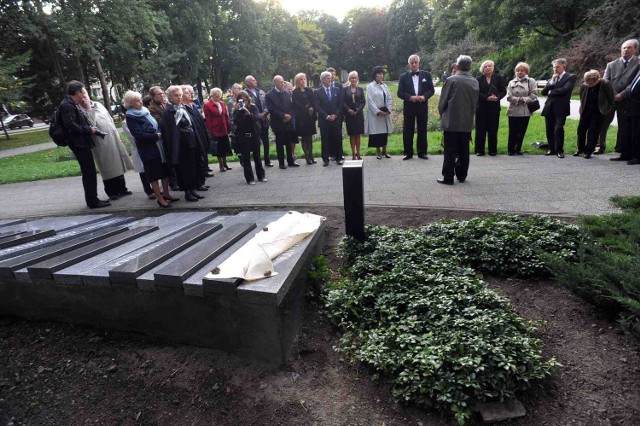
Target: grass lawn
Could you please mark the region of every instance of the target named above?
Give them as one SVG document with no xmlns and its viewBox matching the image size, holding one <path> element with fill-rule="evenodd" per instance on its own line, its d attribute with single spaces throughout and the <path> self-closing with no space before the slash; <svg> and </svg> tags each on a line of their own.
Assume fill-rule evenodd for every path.
<svg viewBox="0 0 640 426">
<path fill-rule="evenodd" d="M 10 134 L 10 139 L 6 139 L 4 133 L 0 133 L 0 151 L 48 142 L 50 142 L 51 138 L 48 133 L 48 127 L 47 129 L 28 131 Z"/>
<path fill-rule="evenodd" d="M 0 184 L 38 180 L 79 175 L 79 167 L 68 148 L 55 148 L 49 150 L 0 159 Z M 388 84 L 394 101 L 393 113 L 394 134 L 389 135 L 388 152 L 392 155 L 403 155 L 402 128 L 402 101 L 397 98 L 397 84 Z M 542 154 L 547 151 L 532 147 L 533 142 L 546 142 L 544 117 L 535 112 L 530 121 L 523 145 L 523 151 L 527 154 Z M 442 132 L 437 130 L 439 123 L 437 108 L 438 96 L 434 96 L 429 102 L 428 149 L 429 154 L 443 154 Z M 0 140 L 0 149 L 8 149 L 7 144 L 14 144 L 11 148 L 50 141 L 47 130 L 12 135 L 10 141 Z M 577 150 L 576 135 L 578 121 L 569 119 L 565 126 L 565 153 L 570 154 Z M 498 154 L 507 155 L 508 121 L 506 114 L 506 108 L 502 108 L 498 138 Z M 351 151 L 348 137 L 343 127 L 343 147 L 346 158 L 350 159 Z M 365 155 L 375 155 L 375 148 L 367 149 L 368 137 L 363 136 L 361 152 Z M 319 158 L 321 149 L 318 132 L 314 141 L 314 157 Z M 611 147 L 615 146 L 616 129 L 607 134 L 607 145 Z M 297 144 L 295 153 L 298 158 L 304 159 L 300 144 Z M 277 158 L 275 146 L 272 141 L 270 153 L 272 160 Z M 209 156 L 209 163 L 217 163 L 217 158 Z M 237 156 L 228 157 L 228 161 L 237 161 Z M 470 152 L 474 154 L 473 141 Z"/>
</svg>

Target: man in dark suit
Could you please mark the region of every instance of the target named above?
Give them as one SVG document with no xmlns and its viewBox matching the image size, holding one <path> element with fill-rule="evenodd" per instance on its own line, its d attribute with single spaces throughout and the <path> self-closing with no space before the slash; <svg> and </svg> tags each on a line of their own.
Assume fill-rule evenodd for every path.
<svg viewBox="0 0 640 426">
<path fill-rule="evenodd" d="M 93 140 L 91 136 L 99 130 L 92 126 L 80 111 L 78 105 L 84 97 L 84 84 L 78 81 L 70 81 L 67 87 L 67 95 L 58 108 L 62 126 L 65 131 L 69 146 L 80 166 L 86 204 L 90 208 L 99 208 L 106 207 L 111 205 L 109 201 L 98 199 L 97 192 L 97 184 L 96 169 L 92 152 L 94 145 Z"/>
<path fill-rule="evenodd" d="M 564 126 L 566 121 L 566 117 L 570 115 L 570 98 L 577 79 L 576 75 L 566 72 L 567 61 L 563 58 L 558 58 L 552 62 L 554 74 L 542 91 L 542 94 L 548 97 L 545 104 L 542 114 L 545 118 L 547 140 L 549 149 L 545 155 L 556 155 L 560 158 L 564 158 Z"/>
<path fill-rule="evenodd" d="M 624 125 L 624 132 L 626 138 L 621 155 L 631 159 L 626 163 L 632 165 L 640 164 L 640 72 L 639 70 L 629 86 L 620 94 L 623 100 L 626 104 L 626 110 L 627 116 Z"/>
<path fill-rule="evenodd" d="M 615 149 L 616 152 L 620 152 L 621 156 L 610 159 L 613 161 L 620 161 L 631 160 L 628 156 L 629 147 L 628 143 L 630 135 L 626 134 L 627 101 L 623 95 L 624 90 L 630 85 L 640 68 L 638 57 L 638 40 L 633 39 L 623 42 L 621 49 L 621 57 L 613 61 L 608 63 L 604 75 L 604 79 L 611 82 L 614 92 L 616 104 L 615 110 L 605 117 L 599 140 L 599 149 L 593 153 L 596 154 L 605 153 L 607 131 L 615 113 L 617 117 L 618 127 Z M 628 151 L 623 155 L 623 151 Z"/>
<path fill-rule="evenodd" d="M 343 164 L 342 137 L 342 119 L 343 117 L 341 95 L 342 91 L 338 88 L 331 85 L 332 76 L 331 72 L 325 71 L 320 76 L 322 83 L 321 87 L 316 90 L 314 94 L 314 100 L 315 106 L 318 116 L 318 123 L 321 135 L 322 153 L 323 164 L 325 167 L 329 165 L 329 158 L 333 157 L 338 165 Z"/>
<path fill-rule="evenodd" d="M 420 58 L 416 55 L 411 55 L 408 60 L 410 71 L 405 72 L 400 76 L 397 94 L 404 101 L 403 112 L 404 121 L 403 132 L 404 155 L 403 160 L 407 160 L 413 158 L 413 137 L 416 125 L 417 123 L 417 140 L 416 145 L 418 157 L 422 159 L 428 159 L 427 150 L 428 146 L 427 139 L 428 100 L 435 92 L 430 72 L 420 71 Z"/>
<path fill-rule="evenodd" d="M 276 143 L 277 155 L 280 169 L 285 169 L 288 167 L 299 167 L 299 164 L 294 161 L 292 153 L 291 146 L 296 142 L 296 138 L 293 127 L 292 117 L 292 103 L 290 95 L 284 89 L 284 79 L 277 74 L 274 78 L 274 88 L 267 93 L 265 97 L 267 108 L 271 117 L 271 126 L 276 138 Z M 285 163 L 285 148 L 286 152 L 287 166 Z"/>
<path fill-rule="evenodd" d="M 264 153 L 263 158 L 266 167 L 274 167 L 270 160 L 269 145 L 269 131 L 268 110 L 266 103 L 265 92 L 258 87 L 258 82 L 252 75 L 248 75 L 245 79 L 246 90 L 250 97 L 253 104 L 257 107 L 260 114 L 260 127 L 261 129 L 260 138 L 263 144 Z"/>
</svg>

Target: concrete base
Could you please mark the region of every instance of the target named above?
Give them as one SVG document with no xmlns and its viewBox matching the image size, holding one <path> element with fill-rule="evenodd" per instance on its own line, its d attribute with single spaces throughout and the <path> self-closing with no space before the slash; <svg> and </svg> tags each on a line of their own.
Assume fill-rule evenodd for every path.
<svg viewBox="0 0 640 426">
<path fill-rule="evenodd" d="M 24 269 L 14 272 L 14 277 L 0 278 L 0 315 L 12 315 L 32 319 L 62 321 L 91 326 L 137 332 L 177 342 L 215 348 L 278 364 L 286 363 L 295 337 L 301 325 L 309 265 L 322 246 L 324 225 L 313 234 L 276 260 L 274 265 L 279 275 L 252 283 L 244 283 L 240 280 L 230 288 L 227 284 L 222 291 L 215 291 L 216 286 L 205 291 L 201 280 L 211 269 L 252 237 L 259 229 L 286 212 L 244 212 L 236 216 L 207 218 L 204 223 L 220 223 L 223 227 L 241 223 L 255 223 L 258 230 L 247 234 L 188 278 L 181 287 L 157 285 L 142 289 L 135 285 L 125 285 L 115 282 L 105 285 L 61 285 L 54 279 L 31 278 Z M 133 241 L 106 252 L 118 253 L 118 257 L 107 258 L 104 253 L 100 254 L 100 262 L 89 266 L 86 271 L 78 272 L 80 276 L 90 277 L 104 264 L 123 264 L 117 260 L 121 258 L 131 259 L 132 254 L 142 250 Z M 157 241 L 154 247 L 161 246 L 168 236 L 159 231 Z M 157 265 L 156 269 L 167 268 L 176 256 Z M 170 237 L 179 238 L 183 230 Z M 125 248 L 131 243 L 131 251 Z M 204 239 L 200 243 L 206 244 L 208 240 Z"/>
</svg>

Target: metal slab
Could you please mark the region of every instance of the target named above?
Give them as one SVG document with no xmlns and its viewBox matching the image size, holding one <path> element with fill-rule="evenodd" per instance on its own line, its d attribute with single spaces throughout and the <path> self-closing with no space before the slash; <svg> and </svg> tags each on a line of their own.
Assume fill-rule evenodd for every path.
<svg viewBox="0 0 640 426">
<path fill-rule="evenodd" d="M 52 258 L 28 267 L 27 269 L 32 279 L 52 279 L 53 273 L 62 269 L 70 265 L 75 264 L 91 257 L 144 235 L 159 229 L 157 226 L 145 226 L 135 228 L 105 239 L 90 244 L 86 246 Z"/>
<path fill-rule="evenodd" d="M 169 258 L 191 246 L 222 228 L 221 224 L 201 224 L 176 235 L 173 239 L 166 240 L 154 247 L 133 253 L 130 255 L 128 260 L 115 267 L 109 271 L 109 276 L 113 283 L 136 285 L 135 280 L 138 276 Z"/>
<path fill-rule="evenodd" d="M 15 271 L 26 267 L 86 246 L 95 242 L 126 231 L 128 228 L 124 226 L 101 229 L 68 241 L 64 241 L 60 243 L 4 260 L 0 261 L 0 278 L 12 278 Z"/>
</svg>

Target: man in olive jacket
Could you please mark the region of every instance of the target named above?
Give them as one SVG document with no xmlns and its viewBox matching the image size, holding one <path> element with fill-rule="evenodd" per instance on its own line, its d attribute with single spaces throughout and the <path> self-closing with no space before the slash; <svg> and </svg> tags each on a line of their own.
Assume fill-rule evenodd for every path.
<svg viewBox="0 0 640 426">
<path fill-rule="evenodd" d="M 111 205 L 109 201 L 98 199 L 97 192 L 97 184 L 96 169 L 92 152 L 94 145 L 92 137 L 99 129 L 90 125 L 87 119 L 80 111 L 78 105 L 84 97 L 85 88 L 82 82 L 76 81 L 70 81 L 67 87 L 67 95 L 61 103 L 59 107 L 59 111 L 62 123 L 70 148 L 74 154 L 80 166 L 86 203 L 89 208 L 99 208 L 106 207 Z"/>
<path fill-rule="evenodd" d="M 474 125 L 475 111 L 478 100 L 479 86 L 478 80 L 470 75 L 472 60 L 469 56 L 461 55 L 456 62 L 457 74 L 448 78 L 442 90 L 438 109 L 441 116 L 441 128 L 444 133 L 444 157 L 442 173 L 443 178 L 438 178 L 438 183 L 450 185 L 454 184 L 454 174 L 462 184 L 467 178 L 469 165 L 469 143 Z"/>
</svg>

